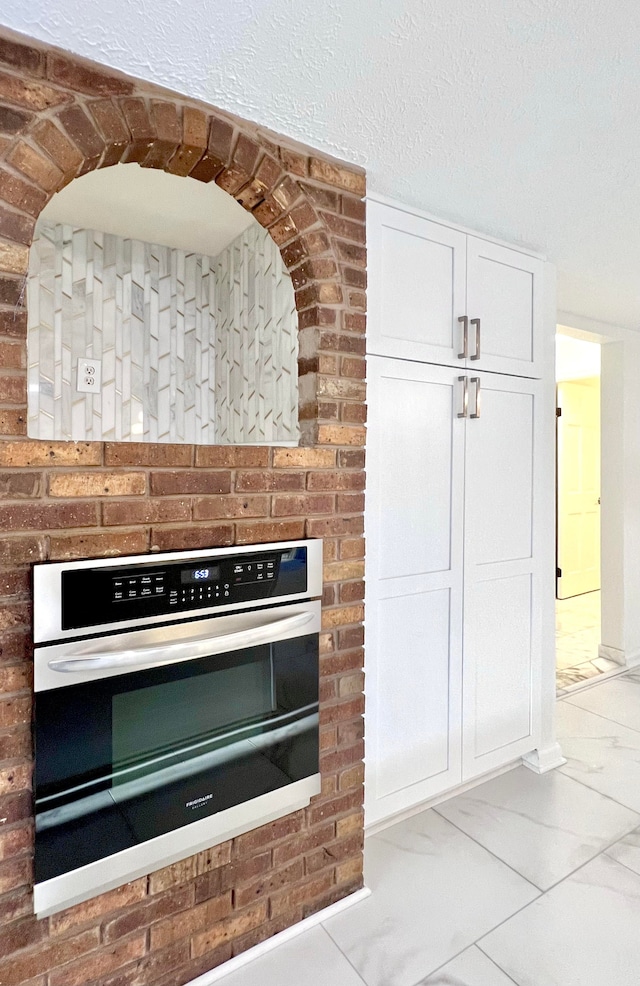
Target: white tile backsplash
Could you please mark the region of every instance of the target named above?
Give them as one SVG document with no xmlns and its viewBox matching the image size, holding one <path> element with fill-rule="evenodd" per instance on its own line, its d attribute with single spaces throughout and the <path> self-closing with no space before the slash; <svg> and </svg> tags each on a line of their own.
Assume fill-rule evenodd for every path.
<svg viewBox="0 0 640 986">
<path fill-rule="evenodd" d="M 259 226 L 250 227 L 214 259 L 95 231 L 42 222 L 32 246 L 28 284 L 29 434 L 33 438 L 237 444 L 292 442 L 298 439 L 297 344 L 297 314 L 291 281 L 273 239 Z M 75 389 L 76 361 L 83 356 L 103 359 L 101 394 L 78 394 Z"/>
</svg>

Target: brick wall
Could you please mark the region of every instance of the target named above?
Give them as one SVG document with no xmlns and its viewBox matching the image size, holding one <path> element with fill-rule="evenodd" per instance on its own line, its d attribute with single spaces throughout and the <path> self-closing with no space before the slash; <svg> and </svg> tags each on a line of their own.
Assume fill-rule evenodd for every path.
<svg viewBox="0 0 640 986">
<path fill-rule="evenodd" d="M 65 55 L 0 35 L 0 582 L 0 983 L 36 986 L 180 984 L 362 886 L 362 664 L 365 268 L 364 177 L 359 170 L 325 159 L 233 117 Z M 304 810 L 47 919 L 36 921 L 31 912 L 31 713 L 30 566 L 31 562 L 290 539 L 306 536 L 323 538 L 325 551 L 321 672 L 322 793 Z M 26 329 L 24 279 L 36 218 L 51 195 L 78 175 L 119 161 L 139 163 L 203 181 L 216 181 L 270 230 L 292 275 L 300 317 L 300 449 L 45 442 L 26 439 Z"/>
</svg>

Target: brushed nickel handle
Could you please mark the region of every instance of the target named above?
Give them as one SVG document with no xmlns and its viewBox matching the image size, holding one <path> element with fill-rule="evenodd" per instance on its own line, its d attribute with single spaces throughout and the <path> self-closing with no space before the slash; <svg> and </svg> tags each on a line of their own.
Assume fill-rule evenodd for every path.
<svg viewBox="0 0 640 986">
<path fill-rule="evenodd" d="M 475 385 L 475 407 L 474 412 L 470 414 L 470 418 L 475 419 L 480 419 L 481 391 L 481 383 L 479 377 L 471 377 L 470 382 Z"/>
<path fill-rule="evenodd" d="M 47 664 L 53 671 L 66 673 L 83 672 L 90 670 L 116 669 L 150 665 L 165 665 L 210 656 L 259 644 L 277 641 L 281 635 L 304 626 L 314 618 L 314 613 L 303 612 L 279 619 L 251 624 L 241 629 L 217 635 L 196 636 L 163 645 L 142 646 L 110 652 L 92 651 L 72 657 L 51 659 Z"/>
<path fill-rule="evenodd" d="M 468 355 L 468 327 L 469 321 L 467 316 L 462 316 L 458 318 L 458 323 L 463 323 L 463 351 L 457 355 L 459 359 L 466 359 Z"/>
<path fill-rule="evenodd" d="M 458 381 L 463 383 L 463 388 L 462 411 L 457 414 L 457 418 L 464 418 L 468 417 L 468 378 L 465 374 L 458 377 Z"/>
<path fill-rule="evenodd" d="M 475 337 L 475 354 L 470 357 L 471 360 L 476 360 L 480 359 L 481 351 L 481 321 L 478 317 L 477 319 L 471 319 L 470 324 L 476 328 Z"/>
</svg>

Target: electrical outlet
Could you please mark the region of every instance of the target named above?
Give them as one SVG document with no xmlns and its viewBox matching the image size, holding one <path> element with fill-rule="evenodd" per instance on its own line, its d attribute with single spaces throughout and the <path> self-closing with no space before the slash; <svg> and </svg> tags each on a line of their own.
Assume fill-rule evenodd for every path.
<svg viewBox="0 0 640 986">
<path fill-rule="evenodd" d="M 87 359 L 79 358 L 77 362 L 77 374 L 76 391 L 82 393 L 100 393 L 101 387 L 101 360 L 95 359 Z"/>
</svg>

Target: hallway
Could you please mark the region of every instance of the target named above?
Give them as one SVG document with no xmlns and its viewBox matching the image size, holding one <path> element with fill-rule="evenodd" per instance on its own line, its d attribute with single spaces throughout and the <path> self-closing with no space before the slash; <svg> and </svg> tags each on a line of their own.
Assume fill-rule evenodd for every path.
<svg viewBox="0 0 640 986">
<path fill-rule="evenodd" d="M 447 802 L 393 826 L 367 840 L 365 873 L 372 896 L 221 979 L 226 986 L 515 986 L 637 986 L 640 955 L 640 673 L 637 669 L 564 697 L 558 702 L 559 736 L 567 764 L 541 777 L 521 766 Z"/>
</svg>

